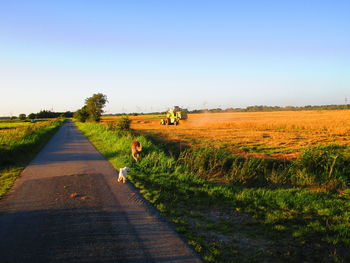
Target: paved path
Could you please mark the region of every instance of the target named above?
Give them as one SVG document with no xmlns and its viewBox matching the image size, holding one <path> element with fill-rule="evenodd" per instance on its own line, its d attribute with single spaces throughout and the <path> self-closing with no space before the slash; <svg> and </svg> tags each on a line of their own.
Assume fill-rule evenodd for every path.
<svg viewBox="0 0 350 263">
<path fill-rule="evenodd" d="M 2 263 L 9 262 L 140 262 L 201 262 L 195 254 L 172 229 L 129 184 L 118 184 L 116 171 L 78 130 L 72 122 L 66 122 L 33 161 L 22 173 L 12 189 L 5 197 L 0 200 L 0 259 Z"/>
</svg>

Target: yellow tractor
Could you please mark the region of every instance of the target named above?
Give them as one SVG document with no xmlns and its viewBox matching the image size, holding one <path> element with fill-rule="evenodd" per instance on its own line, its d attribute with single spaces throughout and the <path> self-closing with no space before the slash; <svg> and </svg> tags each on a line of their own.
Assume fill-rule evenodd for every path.
<svg viewBox="0 0 350 263">
<path fill-rule="evenodd" d="M 175 106 L 174 107 L 168 110 L 166 114 L 166 118 L 165 119 L 161 119 L 160 124 L 163 125 L 178 125 L 180 122 L 180 120 L 184 120 L 187 119 L 187 111 L 180 108 L 181 107 Z"/>
</svg>

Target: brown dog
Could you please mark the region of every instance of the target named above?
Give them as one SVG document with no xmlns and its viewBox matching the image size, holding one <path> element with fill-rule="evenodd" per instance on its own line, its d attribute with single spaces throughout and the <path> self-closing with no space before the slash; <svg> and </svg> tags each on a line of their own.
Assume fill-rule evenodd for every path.
<svg viewBox="0 0 350 263">
<path fill-rule="evenodd" d="M 140 153 L 142 149 L 142 146 L 138 141 L 134 140 L 131 145 L 131 148 L 132 156 L 135 160 L 137 162 L 140 158 L 141 157 Z"/>
</svg>

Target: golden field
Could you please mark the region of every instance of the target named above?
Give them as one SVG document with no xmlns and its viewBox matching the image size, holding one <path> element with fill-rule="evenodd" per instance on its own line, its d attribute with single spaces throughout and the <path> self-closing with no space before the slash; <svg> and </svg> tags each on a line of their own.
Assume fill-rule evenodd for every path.
<svg viewBox="0 0 350 263">
<path fill-rule="evenodd" d="M 244 156 L 248 156 L 252 155 L 258 157 L 270 158 L 293 159 L 298 156 L 304 148 L 312 146 L 332 144 L 345 145 L 350 145 L 350 110 L 335 110 L 331 111 L 324 110 L 320 111 L 287 111 L 265 112 L 210 113 L 194 114 L 189 114 L 187 121 L 181 121 L 179 126 L 164 126 L 160 125 L 160 119 L 164 116 L 158 115 L 153 115 L 131 116 L 132 122 L 130 127 L 140 133 L 160 136 L 165 139 L 176 141 L 180 144 L 198 145 L 209 144 L 215 147 L 222 147 Z M 105 117 L 101 120 L 105 123 L 116 121 L 119 117 Z"/>
</svg>

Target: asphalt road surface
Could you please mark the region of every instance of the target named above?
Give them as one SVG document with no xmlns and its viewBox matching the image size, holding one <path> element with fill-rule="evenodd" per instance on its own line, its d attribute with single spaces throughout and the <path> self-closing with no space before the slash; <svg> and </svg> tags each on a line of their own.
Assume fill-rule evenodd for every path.
<svg viewBox="0 0 350 263">
<path fill-rule="evenodd" d="M 202 262 L 199 258 L 174 231 L 172 227 L 146 202 L 130 184 L 117 184 L 117 174 L 115 170 L 81 133 L 77 129 L 72 122 L 67 121 L 31 163 L 22 173 L 9 193 L 0 200 L 0 259 L 1 263 L 14 262 L 147 262 Z"/>
</svg>

